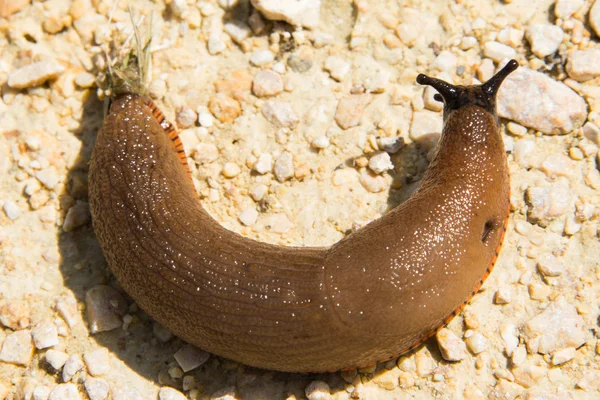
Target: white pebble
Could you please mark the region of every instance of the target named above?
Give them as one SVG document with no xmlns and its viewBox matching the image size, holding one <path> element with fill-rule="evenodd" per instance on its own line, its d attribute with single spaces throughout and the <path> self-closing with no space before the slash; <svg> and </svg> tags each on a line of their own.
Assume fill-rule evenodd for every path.
<svg viewBox="0 0 600 400">
<path fill-rule="evenodd" d="M 34 342 L 37 349 L 42 349 L 54 346 L 58 344 L 58 333 L 56 327 L 52 322 L 48 321 L 44 321 L 36 325 L 31 331 Z"/>
<path fill-rule="evenodd" d="M 274 55 L 271 51 L 267 50 L 260 50 L 252 53 L 249 60 L 251 64 L 258 67 L 266 65 L 274 61 L 275 56 Z"/>
<path fill-rule="evenodd" d="M 245 23 L 238 20 L 225 23 L 223 30 L 231 37 L 234 42 L 241 44 L 244 40 L 250 36 L 251 32 L 250 27 Z"/>
<path fill-rule="evenodd" d="M 510 46 L 514 48 L 523 43 L 524 31 L 522 30 L 511 27 L 506 27 L 499 32 L 497 37 L 497 41 L 506 45 Z"/>
<path fill-rule="evenodd" d="M 503 323 L 500 327 L 500 335 L 505 343 L 505 348 L 508 355 L 512 354 L 512 352 L 516 349 L 519 344 L 519 340 L 516 327 L 514 324 L 508 323 Z"/>
<path fill-rule="evenodd" d="M 220 34 L 216 33 L 211 33 L 209 36 L 207 47 L 208 47 L 208 51 L 211 55 L 215 55 L 220 53 L 224 51 L 226 49 L 226 45 L 224 41 L 221 39 Z"/>
<path fill-rule="evenodd" d="M 33 391 L 32 396 L 32 400 L 48 400 L 51 391 L 49 387 L 43 386 L 37 386 Z"/>
<path fill-rule="evenodd" d="M 252 5 L 260 11 L 269 20 L 281 21 L 282 20 L 287 22 L 293 26 L 302 26 L 312 29 L 316 28 L 319 23 L 320 18 L 321 0 L 284 1 L 278 0 L 252 0 Z"/>
<path fill-rule="evenodd" d="M 325 136 L 324 135 L 320 135 L 315 138 L 312 142 L 312 146 L 316 148 L 321 149 L 327 148 L 330 144 L 330 143 L 329 139 Z"/>
<path fill-rule="evenodd" d="M 13 201 L 9 200 L 8 200 L 4 202 L 3 208 L 5 213 L 10 220 L 15 220 L 20 217 L 21 213 L 17 205 Z"/>
<path fill-rule="evenodd" d="M 590 25 L 594 30 L 597 36 L 600 36 L 600 1 L 596 0 L 590 10 L 589 15 L 589 23 Z"/>
<path fill-rule="evenodd" d="M 496 304 L 507 304 L 511 302 L 511 298 L 512 292 L 510 286 L 506 285 L 502 285 L 496 292 L 494 298 L 495 305 Z"/>
<path fill-rule="evenodd" d="M 380 137 L 377 141 L 379 148 L 384 151 L 391 154 L 397 153 L 404 145 L 404 140 L 400 137 L 394 137 L 390 138 L 386 137 Z"/>
<path fill-rule="evenodd" d="M 567 347 L 569 348 L 562 349 L 555 352 L 552 357 L 552 364 L 556 366 L 556 365 L 560 365 L 565 363 L 571 360 L 575 357 L 576 353 L 576 349 L 573 347 Z"/>
<path fill-rule="evenodd" d="M 378 152 L 373 155 L 369 160 L 369 167 L 374 173 L 379 174 L 386 171 L 393 169 L 393 165 L 390 157 L 387 152 Z"/>
<path fill-rule="evenodd" d="M 600 49 L 591 49 L 585 50 L 573 51 L 569 53 L 566 67 L 566 71 L 570 77 L 578 81 L 586 81 L 594 78 L 600 75 Z"/>
<path fill-rule="evenodd" d="M 172 388 L 168 387 L 162 387 L 159 391 L 159 400 L 185 400 L 188 398 L 180 392 Z"/>
<path fill-rule="evenodd" d="M 193 345 L 187 344 L 175 353 L 174 356 L 175 359 L 184 372 L 188 372 L 198 367 L 206 362 L 210 356 L 210 354 L 199 349 Z"/>
<path fill-rule="evenodd" d="M 118 328 L 122 326 L 122 318 L 127 312 L 128 308 L 127 304 L 119 292 L 109 286 L 103 285 L 98 285 L 88 290 L 86 294 L 86 308 L 89 324 L 90 333 L 94 334 L 99 332 L 108 331 Z"/>
<path fill-rule="evenodd" d="M 508 130 L 512 135 L 520 137 L 520 136 L 524 136 L 527 132 L 527 128 L 523 126 L 513 122 L 510 122 L 506 125 Z"/>
<path fill-rule="evenodd" d="M 235 163 L 231 162 L 226 162 L 223 167 L 222 174 L 227 178 L 232 178 L 238 175 L 241 171 L 240 167 Z"/>
<path fill-rule="evenodd" d="M 460 361 L 466 357 L 466 346 L 464 342 L 453 333 L 453 332 L 446 328 L 442 328 L 436 335 L 437 341 L 443 358 L 448 361 Z"/>
<path fill-rule="evenodd" d="M 238 218 L 241 223 L 246 226 L 250 226 L 254 224 L 256 221 L 259 215 L 255 207 L 248 207 L 243 212 L 239 214 Z"/>
<path fill-rule="evenodd" d="M 276 178 L 279 182 L 283 182 L 288 179 L 293 178 L 294 174 L 293 156 L 290 152 L 284 151 L 278 158 L 275 162 L 273 170 Z"/>
<path fill-rule="evenodd" d="M 59 182 L 59 177 L 55 167 L 51 166 L 51 167 L 41 170 L 36 173 L 36 178 L 47 188 L 51 190 L 57 186 Z"/>
<path fill-rule="evenodd" d="M 472 335 L 466 339 L 466 343 L 470 351 L 474 354 L 478 354 L 486 350 L 487 344 L 487 339 L 480 333 L 477 332 Z"/>
<path fill-rule="evenodd" d="M 199 112 L 198 119 L 199 124 L 203 127 L 208 128 L 212 127 L 214 123 L 214 118 L 211 113 L 206 111 Z"/>
<path fill-rule="evenodd" d="M 111 369 L 109 351 L 105 348 L 100 348 L 94 351 L 85 353 L 83 357 L 88 371 L 90 375 L 95 376 L 93 377 L 104 375 L 110 372 Z"/>
<path fill-rule="evenodd" d="M 566 19 L 575 13 L 585 2 L 585 0 L 557 0 L 557 1 L 554 7 L 554 13 L 557 18 Z"/>
<path fill-rule="evenodd" d="M 46 361 L 56 370 L 60 370 L 65 364 L 69 357 L 67 353 L 60 351 L 51 349 L 45 352 L 45 357 Z"/>
<path fill-rule="evenodd" d="M 336 56 L 330 56 L 325 59 L 324 65 L 324 70 L 328 71 L 331 77 L 338 81 L 342 81 L 346 76 L 350 70 L 350 64 L 340 57 Z"/>
<path fill-rule="evenodd" d="M 289 103 L 285 102 L 269 100 L 265 103 L 262 109 L 263 116 L 270 122 L 276 126 L 280 127 L 295 128 L 300 121 Z"/>
<path fill-rule="evenodd" d="M 550 255 L 544 258 L 538 262 L 537 267 L 540 272 L 545 276 L 554 277 L 559 276 L 564 272 L 564 267 L 562 263 L 558 261 L 557 257 Z"/>
<path fill-rule="evenodd" d="M 514 48 L 508 46 L 498 42 L 494 41 L 490 41 L 485 43 L 484 48 L 484 55 L 489 58 L 493 59 L 493 60 L 498 62 L 504 59 L 512 59 L 516 57 L 516 52 Z"/>
<path fill-rule="evenodd" d="M 273 167 L 273 158 L 270 154 L 266 153 L 264 153 L 259 156 L 257 160 L 253 165 L 252 169 L 260 174 L 265 174 L 272 171 Z"/>
<path fill-rule="evenodd" d="M 66 68 L 56 61 L 40 61 L 27 65 L 16 70 L 9 74 L 7 83 L 9 87 L 18 89 L 27 88 L 40 85 L 47 81 L 58 77 Z"/>
<path fill-rule="evenodd" d="M 74 206 L 69 208 L 65 217 L 62 228 L 66 232 L 70 232 L 86 224 L 90 220 L 90 216 L 89 203 L 78 200 Z"/>
<path fill-rule="evenodd" d="M 327 400 L 331 399 L 330 388 L 328 384 L 324 381 L 316 380 L 309 383 L 305 389 L 305 394 L 308 400 Z"/>
<path fill-rule="evenodd" d="M 258 72 L 254 78 L 253 83 L 252 90 L 254 94 L 258 97 L 267 97 L 274 96 L 280 93 L 284 90 L 284 85 L 283 80 L 280 74 L 274 71 L 270 70 L 263 70 Z"/>
<path fill-rule="evenodd" d="M 197 118 L 196 114 L 191 108 L 187 107 L 183 107 L 178 110 L 176 117 L 176 121 L 179 128 L 184 129 L 194 125 Z"/>
<path fill-rule="evenodd" d="M 538 57 L 543 58 L 556 52 L 563 39 L 564 34 L 561 28 L 555 25 L 549 24 L 530 24 L 526 31 L 526 37 L 531 46 L 532 52 Z"/>
<path fill-rule="evenodd" d="M 511 357 L 511 360 L 514 365 L 517 366 L 521 364 L 526 360 L 527 356 L 527 351 L 525 347 L 526 346 L 518 346 L 514 351 Z"/>
<path fill-rule="evenodd" d="M 432 69 L 436 69 L 441 71 L 452 72 L 456 69 L 457 59 L 456 55 L 451 52 L 447 50 L 443 50 L 439 54 L 433 62 L 431 66 Z"/>
<path fill-rule="evenodd" d="M 249 192 L 252 198 L 257 202 L 262 200 L 267 192 L 268 192 L 268 188 L 266 185 L 262 184 L 257 184 L 252 187 Z"/>
<path fill-rule="evenodd" d="M 60 384 L 55 387 L 50 394 L 48 400 L 80 400 L 82 396 L 80 396 L 76 385 L 69 383 Z"/>
<path fill-rule="evenodd" d="M 365 172 L 360 175 L 359 180 L 361 184 L 368 192 L 373 193 L 378 193 L 383 191 L 389 187 L 386 180 L 383 176 L 374 174 L 370 172 Z"/>
<path fill-rule="evenodd" d="M 8 363 L 26 366 L 30 364 L 34 351 L 31 334 L 29 330 L 20 330 L 12 333 L 7 336 L 2 345 L 0 352 L 0 361 Z"/>
<path fill-rule="evenodd" d="M 75 354 L 69 357 L 64 366 L 62 372 L 62 376 L 63 382 L 69 382 L 73 377 L 76 373 L 83 369 L 84 365 L 82 360 L 80 356 Z"/>
<path fill-rule="evenodd" d="M 443 102 L 438 101 L 434 98 L 436 94 L 438 94 L 437 90 L 430 86 L 427 86 L 423 93 L 423 98 L 424 104 L 426 109 L 433 111 L 438 112 L 442 110 L 444 106 Z"/>
<path fill-rule="evenodd" d="M 108 398 L 110 386 L 106 381 L 102 379 L 94 378 L 88 376 L 85 381 L 84 384 L 86 392 L 91 400 L 107 400 Z"/>
<path fill-rule="evenodd" d="M 216 146 L 212 143 L 200 143 L 196 148 L 196 150 L 193 156 L 195 161 L 201 164 L 207 164 L 216 160 L 219 156 L 219 152 Z"/>
</svg>

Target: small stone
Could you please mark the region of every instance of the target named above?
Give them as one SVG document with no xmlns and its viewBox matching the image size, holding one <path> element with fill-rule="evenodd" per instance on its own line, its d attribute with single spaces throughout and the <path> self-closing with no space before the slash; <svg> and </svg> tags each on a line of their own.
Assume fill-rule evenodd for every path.
<svg viewBox="0 0 600 400">
<path fill-rule="evenodd" d="M 202 111 L 198 113 L 198 120 L 199 124 L 203 127 L 208 128 L 212 127 L 214 123 L 214 118 L 211 113 L 204 111 Z"/>
<path fill-rule="evenodd" d="M 226 48 L 227 47 L 225 43 L 221 38 L 220 34 L 216 33 L 211 33 L 208 40 L 207 45 L 208 50 L 209 54 L 214 55 L 216 55 L 223 52 Z"/>
<path fill-rule="evenodd" d="M 77 86 L 81 88 L 90 88 L 94 86 L 96 81 L 96 76 L 88 72 L 81 72 L 76 76 L 74 81 Z"/>
<path fill-rule="evenodd" d="M 282 79 L 280 74 L 271 70 L 262 70 L 256 74 L 253 83 L 252 92 L 258 97 L 267 97 L 274 96 L 282 92 L 284 89 L 283 79 Z"/>
<path fill-rule="evenodd" d="M 489 392 L 486 398 L 488 400 L 498 400 L 517 399 L 524 389 L 520 386 L 512 382 L 502 379 L 500 379 L 499 383 L 495 386 L 491 392 Z"/>
<path fill-rule="evenodd" d="M 93 377 L 104 375 L 110 372 L 111 369 L 109 353 L 106 348 L 100 348 L 94 351 L 85 353 L 83 357 L 85 363 L 88 371 L 90 375 L 95 376 Z"/>
<path fill-rule="evenodd" d="M 30 311 L 28 303 L 22 300 L 12 300 L 1 307 L 0 312 L 0 323 L 5 326 L 15 330 L 28 328 L 30 324 Z"/>
<path fill-rule="evenodd" d="M 45 357 L 46 361 L 56 370 L 59 371 L 64 365 L 69 358 L 69 356 L 67 353 L 60 351 L 51 349 L 45 352 Z"/>
<path fill-rule="evenodd" d="M 51 167 L 41 170 L 36 173 L 36 178 L 48 189 L 52 190 L 58 185 L 59 181 L 59 177 L 55 167 L 51 166 Z"/>
<path fill-rule="evenodd" d="M 484 82 L 489 80 L 494 74 L 495 67 L 494 64 L 493 60 L 486 58 L 481 62 L 477 68 L 477 77 L 480 81 Z"/>
<path fill-rule="evenodd" d="M 456 336 L 453 332 L 446 328 L 442 328 L 436 335 L 437 340 L 439 348 L 443 358 L 448 361 L 460 361 L 466 357 L 466 346 L 464 342 Z"/>
<path fill-rule="evenodd" d="M 176 117 L 176 123 L 180 129 L 184 129 L 194 125 L 197 118 L 197 114 L 189 107 L 181 107 L 178 111 Z"/>
<path fill-rule="evenodd" d="M 520 365 L 526 360 L 527 356 L 527 351 L 525 347 L 523 346 L 518 346 L 514 351 L 511 358 L 512 363 L 516 366 Z"/>
<path fill-rule="evenodd" d="M 200 143 L 196 148 L 194 155 L 194 159 L 197 163 L 202 164 L 207 164 L 212 162 L 216 160 L 219 156 L 219 152 L 217 148 L 214 144 L 210 143 Z"/>
<path fill-rule="evenodd" d="M 273 170 L 276 178 L 279 182 L 283 182 L 288 179 L 293 178 L 294 174 L 293 155 L 289 152 L 285 151 L 279 156 L 275 162 Z"/>
<path fill-rule="evenodd" d="M 240 103 L 236 100 L 222 93 L 218 93 L 210 99 L 209 104 L 209 109 L 214 116 L 220 121 L 224 123 L 230 123 L 234 121 L 241 113 L 241 107 Z"/>
<path fill-rule="evenodd" d="M 94 334 L 99 332 L 108 331 L 121 327 L 123 322 L 122 318 L 127 312 L 128 308 L 127 304 L 121 294 L 111 287 L 103 285 L 98 285 L 87 291 L 86 296 L 86 307 L 89 325 L 90 333 Z"/>
<path fill-rule="evenodd" d="M 476 38 L 472 36 L 467 36 L 462 38 L 459 46 L 461 50 L 465 51 L 470 49 L 474 47 L 478 42 Z"/>
<path fill-rule="evenodd" d="M 289 103 L 270 100 L 263 105 L 262 112 L 263 116 L 271 123 L 279 127 L 286 127 L 292 129 L 296 127 L 299 122 L 299 120 Z"/>
<path fill-rule="evenodd" d="M 260 174 L 265 174 L 272 171 L 273 167 L 273 158 L 271 154 L 263 153 L 258 157 L 257 161 L 253 164 L 252 169 Z"/>
<path fill-rule="evenodd" d="M 498 42 L 494 41 L 490 41 L 485 43 L 484 48 L 484 55 L 489 58 L 497 62 L 506 59 L 514 59 L 516 56 L 516 52 L 513 48 Z"/>
<path fill-rule="evenodd" d="M 110 389 L 109 384 L 105 380 L 91 377 L 88 376 L 85 380 L 84 384 L 86 392 L 90 400 L 107 400 L 109 395 L 109 391 Z"/>
<path fill-rule="evenodd" d="M 267 192 L 268 192 L 268 188 L 266 185 L 262 184 L 257 184 L 251 188 L 249 194 L 250 192 L 251 197 L 257 202 L 262 200 Z"/>
<path fill-rule="evenodd" d="M 82 360 L 79 355 L 71 355 L 65 364 L 62 371 L 62 377 L 64 382 L 69 382 L 73 377 L 76 373 L 83 369 L 84 365 Z"/>
<path fill-rule="evenodd" d="M 523 126 L 513 122 L 510 122 L 506 125 L 508 130 L 512 135 L 520 137 L 520 136 L 524 136 L 527 132 L 527 128 Z"/>
<path fill-rule="evenodd" d="M 49 194 L 45 191 L 41 191 L 32 195 L 29 199 L 29 203 L 31 207 L 33 210 L 37 210 L 44 206 L 50 199 L 50 198 Z"/>
<path fill-rule="evenodd" d="M 497 304 L 501 305 L 510 303 L 511 299 L 511 291 L 510 286 L 504 285 L 500 287 L 500 289 L 495 293 L 494 300 L 495 304 Z"/>
<path fill-rule="evenodd" d="M 251 32 L 250 27 L 245 23 L 241 21 L 237 20 L 236 21 L 232 21 L 224 23 L 224 30 L 231 38 L 236 43 L 240 44 L 246 39 L 250 36 Z"/>
<path fill-rule="evenodd" d="M 78 200 L 74 206 L 69 208 L 65 217 L 63 224 L 63 231 L 70 232 L 88 223 L 91 217 L 89 206 L 90 205 L 86 202 Z"/>
<path fill-rule="evenodd" d="M 361 184 L 368 192 L 373 193 L 378 193 L 383 191 L 389 187 L 388 183 L 383 176 L 374 174 L 371 172 L 365 172 L 360 175 L 359 180 Z"/>
<path fill-rule="evenodd" d="M 159 322 L 154 322 L 153 329 L 153 333 L 158 340 L 162 343 L 166 343 L 171 340 L 174 336 L 170 330 L 161 324 L 157 323 Z"/>
<path fill-rule="evenodd" d="M 555 352 L 554 353 L 552 357 L 552 364 L 556 366 L 556 365 L 560 365 L 565 363 L 571 360 L 575 357 L 576 353 L 576 349 L 573 347 L 567 347 L 569 348 L 562 349 Z"/>
<path fill-rule="evenodd" d="M 81 396 L 80 396 L 76 385 L 71 383 L 63 383 L 65 384 L 60 384 L 55 387 L 50 394 L 48 400 L 81 400 Z"/>
<path fill-rule="evenodd" d="M 43 386 L 37 386 L 33 391 L 32 396 L 32 400 L 48 400 L 51 391 L 49 387 Z M 0 398 L 2 398 L 1 395 Z"/>
<path fill-rule="evenodd" d="M 540 314 L 525 324 L 523 328 L 522 334 L 527 342 L 533 341 L 535 338 L 539 340 L 538 352 L 542 354 L 548 354 L 558 350 L 570 347 L 578 348 L 586 342 L 588 334 L 584 319 L 577 312 L 576 307 L 568 303 L 564 297 L 561 296 L 553 302 Z"/>
<path fill-rule="evenodd" d="M 587 106 L 585 100 L 563 83 L 556 81 L 544 74 L 521 66 L 516 71 L 509 75 L 499 89 L 497 102 L 499 115 L 504 118 L 510 119 L 522 125 L 533 128 L 547 134 L 553 134 L 568 133 L 582 126 L 587 116 Z"/>
<path fill-rule="evenodd" d="M 593 143 L 597 146 L 600 146 L 600 128 L 596 124 L 589 121 L 588 120 L 583 127 L 583 133 L 584 137 L 591 141 Z"/>
<path fill-rule="evenodd" d="M 594 78 L 600 76 L 600 49 L 590 49 L 588 50 L 578 50 L 570 52 L 567 60 L 566 71 L 570 77 L 578 81 L 586 81 Z"/>
<path fill-rule="evenodd" d="M 394 168 L 389 155 L 387 152 L 378 152 L 373 155 L 369 160 L 369 167 L 374 173 L 379 174 L 386 171 L 390 170 Z"/>
<path fill-rule="evenodd" d="M 0 361 L 24 366 L 28 366 L 33 356 L 34 348 L 32 341 L 30 330 L 19 330 L 8 335 L 2 345 L 0 352 Z"/>
<path fill-rule="evenodd" d="M 584 4 L 585 0 L 557 0 L 554 9 L 555 17 L 563 19 L 567 19 L 577 11 Z"/>
<path fill-rule="evenodd" d="M 257 219 L 259 214 L 255 207 L 247 207 L 243 212 L 239 214 L 238 218 L 241 223 L 246 226 L 250 226 L 254 224 L 255 223 Z"/>
<path fill-rule="evenodd" d="M 148 91 L 150 95 L 153 99 L 162 99 L 165 95 L 167 91 L 167 86 L 165 80 L 161 79 L 157 79 L 157 80 L 152 81 L 148 88 Z"/>
<path fill-rule="evenodd" d="M 335 114 L 335 120 L 342 129 L 347 129 L 359 125 L 361 121 L 365 107 L 373 100 L 372 96 L 368 94 L 364 94 L 360 95 L 352 95 L 342 98 L 338 103 Z"/>
<path fill-rule="evenodd" d="M 210 354 L 199 349 L 193 345 L 187 344 L 175 353 L 174 356 L 175 359 L 184 372 L 188 372 L 198 367 L 206 362 L 210 356 Z"/>
<path fill-rule="evenodd" d="M 545 276 L 552 277 L 560 276 L 564 272 L 564 267 L 560 261 L 554 256 L 550 255 L 539 261 L 537 265 L 538 270 Z"/>
<path fill-rule="evenodd" d="M 445 50 L 439 53 L 439 54 L 433 62 L 431 66 L 432 69 L 436 69 L 440 71 L 445 71 L 450 72 L 456 70 L 457 58 L 451 51 Z"/>
<path fill-rule="evenodd" d="M 589 12 L 589 23 L 595 32 L 597 36 L 600 36 L 600 1 L 596 0 L 595 1 Z"/>
<path fill-rule="evenodd" d="M 317 380 L 309 383 L 305 389 L 305 394 L 308 400 L 327 400 L 331 399 L 330 388 L 328 384 L 323 381 Z"/>
<path fill-rule="evenodd" d="M 14 221 L 20 217 L 21 213 L 17 205 L 13 201 L 9 200 L 8 200 L 4 202 L 3 208 L 5 213 L 9 219 Z"/>
<path fill-rule="evenodd" d="M 49 80 L 57 78 L 65 69 L 61 64 L 56 61 L 39 61 L 20 68 L 12 72 L 8 77 L 8 87 L 19 89 L 38 86 Z"/>
<path fill-rule="evenodd" d="M 5 18 L 24 9 L 24 8 L 30 4 L 30 0 L 4 0 L 0 2 L 0 17 Z"/>
<path fill-rule="evenodd" d="M 397 153 L 404 145 L 404 141 L 402 137 L 391 137 L 393 138 L 380 137 L 377 141 L 380 149 L 388 153 L 393 154 Z"/>
<path fill-rule="evenodd" d="M 563 39 L 564 34 L 561 28 L 555 25 L 549 24 L 530 24 L 526 31 L 526 37 L 530 44 L 533 53 L 540 58 L 543 58 L 556 52 Z"/>
<path fill-rule="evenodd" d="M 432 374 L 435 367 L 435 363 L 432 357 L 428 354 L 422 351 L 416 353 L 415 358 L 416 371 L 419 377 L 424 377 L 428 376 Z"/>
<path fill-rule="evenodd" d="M 477 332 L 470 336 L 466 339 L 466 343 L 470 351 L 474 354 L 478 354 L 486 350 L 487 344 L 487 339 L 481 334 Z"/>
<path fill-rule="evenodd" d="M 183 377 L 182 382 L 182 389 L 185 391 L 189 391 L 195 388 L 196 388 L 197 384 L 195 379 L 193 375 L 188 375 Z"/>
<path fill-rule="evenodd" d="M 178 391 L 172 388 L 168 387 L 162 387 L 159 391 L 159 400 L 186 400 L 187 398 L 185 395 Z"/>
<path fill-rule="evenodd" d="M 379 387 L 386 390 L 391 391 L 397 388 L 399 384 L 399 376 L 401 372 L 399 369 L 392 369 L 388 370 L 383 370 L 376 374 L 373 378 L 372 382 L 376 384 Z"/>
<path fill-rule="evenodd" d="M 522 30 L 511 27 L 508 27 L 501 30 L 498 34 L 497 40 L 502 43 L 506 45 L 510 46 L 514 48 L 522 44 L 524 35 L 524 31 Z"/>
<path fill-rule="evenodd" d="M 58 333 L 56 327 L 53 323 L 49 321 L 45 321 L 38 324 L 31 330 L 31 332 L 35 345 L 37 349 L 43 349 L 54 346 L 58 344 Z"/>
<path fill-rule="evenodd" d="M 336 56 L 330 56 L 325 59 L 324 65 L 324 70 L 328 71 L 331 77 L 338 81 L 342 81 L 346 76 L 350 70 L 350 64 L 340 57 Z"/>
<path fill-rule="evenodd" d="M 279 233 L 279 234 L 288 232 L 293 228 L 293 224 L 286 215 L 285 213 L 278 213 L 267 216 L 265 219 L 264 227 L 273 233 Z"/>
<path fill-rule="evenodd" d="M 524 387 L 529 388 L 533 386 L 538 383 L 541 379 L 547 375 L 547 369 L 542 367 L 531 364 L 523 364 L 512 370 L 515 380 L 515 382 Z"/>
<path fill-rule="evenodd" d="M 259 67 L 264 66 L 274 61 L 275 57 L 273 53 L 268 50 L 259 50 L 252 53 L 249 60 L 252 65 Z"/>
<path fill-rule="evenodd" d="M 235 400 L 239 399 L 236 396 L 235 387 L 226 387 L 224 388 L 219 390 L 215 392 L 211 395 L 210 400 Z"/>
<path fill-rule="evenodd" d="M 440 113 L 424 110 L 422 111 L 413 112 L 413 117 L 411 122 L 410 137 L 412 140 L 419 141 L 430 135 L 438 135 L 442 132 L 443 124 L 443 119 Z"/>
<path fill-rule="evenodd" d="M 238 175 L 241 171 L 240 167 L 236 164 L 231 162 L 226 162 L 223 167 L 222 174 L 227 178 L 233 178 Z"/>
<path fill-rule="evenodd" d="M 319 23 L 320 17 L 321 0 L 296 0 L 292 2 L 282 2 L 279 0 L 252 0 L 252 5 L 257 8 L 268 20 L 285 21 L 294 26 L 301 26 L 312 29 L 316 28 Z"/>
<path fill-rule="evenodd" d="M 443 102 L 438 101 L 434 98 L 436 94 L 438 94 L 437 90 L 430 86 L 427 86 L 424 91 L 423 95 L 423 99 L 424 103 L 426 109 L 437 112 L 442 111 L 444 106 Z"/>
<path fill-rule="evenodd" d="M 313 140 L 311 144 L 314 148 L 320 149 L 324 149 L 328 147 L 330 145 L 330 141 L 329 140 L 326 136 L 321 135 L 319 136 L 318 136 L 314 139 Z"/>
</svg>

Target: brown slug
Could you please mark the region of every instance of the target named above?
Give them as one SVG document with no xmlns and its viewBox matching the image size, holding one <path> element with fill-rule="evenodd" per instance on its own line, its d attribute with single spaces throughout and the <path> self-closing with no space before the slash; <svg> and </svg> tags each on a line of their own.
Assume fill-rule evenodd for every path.
<svg viewBox="0 0 600 400">
<path fill-rule="evenodd" d="M 436 153 L 417 190 L 406 202 L 330 247 L 284 247 L 251 240 L 224 228 L 204 210 L 189 176 L 184 151 L 174 129 L 150 100 L 135 90 L 114 95 L 93 153 L 89 176 L 89 193 L 94 228 L 111 270 L 127 293 L 150 315 L 182 339 L 212 353 L 258 368 L 295 372 L 323 372 L 367 366 L 400 355 L 420 345 L 457 314 L 485 280 L 498 257 L 509 215 L 509 180 L 505 151 L 496 113 L 496 93 L 504 78 L 519 66 L 513 59 L 483 86 L 457 86 L 419 74 L 417 83 L 433 86 L 439 93 L 435 99 L 444 102 L 444 126 Z"/>
</svg>

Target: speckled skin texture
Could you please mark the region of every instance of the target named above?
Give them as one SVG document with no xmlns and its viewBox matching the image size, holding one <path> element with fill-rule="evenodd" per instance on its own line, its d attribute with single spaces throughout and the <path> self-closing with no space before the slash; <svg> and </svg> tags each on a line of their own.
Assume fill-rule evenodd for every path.
<svg viewBox="0 0 600 400">
<path fill-rule="evenodd" d="M 223 228 L 204 211 L 173 143 L 140 95 L 122 95 L 114 100 L 96 143 L 90 170 L 90 199 L 94 228 L 112 271 L 123 287 L 144 310 L 183 339 L 207 351 L 259 368 L 298 372 L 321 372 L 368 365 L 397 355 L 417 346 L 453 317 L 479 287 L 492 267 L 503 238 L 509 207 L 509 185 L 505 153 L 495 114 L 477 105 L 461 105 L 458 109 L 446 110 L 444 128 L 436 155 L 414 196 L 394 210 L 328 248 L 281 247 L 250 240 Z"/>
</svg>

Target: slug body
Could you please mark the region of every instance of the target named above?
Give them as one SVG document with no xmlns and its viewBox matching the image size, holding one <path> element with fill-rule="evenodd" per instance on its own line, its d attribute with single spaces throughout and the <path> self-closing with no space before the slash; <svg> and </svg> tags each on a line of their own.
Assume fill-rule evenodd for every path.
<svg viewBox="0 0 600 400">
<path fill-rule="evenodd" d="M 495 262 L 504 236 L 509 209 L 509 182 L 505 152 L 496 117 L 495 94 L 503 79 L 518 65 L 513 61 L 483 86 L 460 87 L 420 75 L 417 82 L 434 86 L 441 94 L 445 103 L 443 132 L 435 156 L 416 191 L 407 202 L 328 248 L 283 247 L 255 241 L 224 229 L 203 210 L 185 166 L 185 156 L 174 131 L 151 102 L 137 94 L 122 94 L 114 98 L 96 144 L 90 168 L 90 201 L 94 227 L 110 268 L 122 286 L 145 311 L 181 338 L 209 352 L 255 367 L 292 372 L 322 372 L 369 365 L 399 355 L 417 346 L 450 320 L 479 288 Z"/>
</svg>

